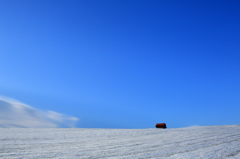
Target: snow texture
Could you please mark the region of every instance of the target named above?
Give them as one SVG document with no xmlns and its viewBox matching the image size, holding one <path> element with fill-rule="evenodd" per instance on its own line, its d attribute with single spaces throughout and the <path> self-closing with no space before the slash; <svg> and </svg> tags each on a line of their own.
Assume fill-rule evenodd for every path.
<svg viewBox="0 0 240 159">
<path fill-rule="evenodd" d="M 73 128 L 0 128 L 0 158 L 85 158 L 145 158 L 182 158 L 186 159 L 199 158 L 228 158 L 235 159 L 240 158 L 240 125 L 228 125 L 226 126 L 216 126 L 194 127 L 171 129 L 95 129 Z"/>
</svg>

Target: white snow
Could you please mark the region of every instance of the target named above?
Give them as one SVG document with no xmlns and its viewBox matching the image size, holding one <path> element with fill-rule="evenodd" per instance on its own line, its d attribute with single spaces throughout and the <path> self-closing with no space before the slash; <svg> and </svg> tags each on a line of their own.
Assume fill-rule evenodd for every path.
<svg viewBox="0 0 240 159">
<path fill-rule="evenodd" d="M 240 158 L 240 125 L 227 125 L 225 126 L 216 126 L 194 127 L 170 129 L 94 129 L 72 128 L 0 128 L 0 158 L 185 158 L 232 158 L 230 159 Z"/>
</svg>

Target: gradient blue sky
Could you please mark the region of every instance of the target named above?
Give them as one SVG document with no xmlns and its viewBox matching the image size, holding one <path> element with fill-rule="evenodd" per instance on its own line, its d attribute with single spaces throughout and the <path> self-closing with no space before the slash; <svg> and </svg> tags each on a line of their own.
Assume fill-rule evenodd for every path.
<svg viewBox="0 0 240 159">
<path fill-rule="evenodd" d="M 187 0 L 153 0 L 137 1 L 121 0 L 116 1 L 80 0 L 72 1 L 62 0 L 0 0 L 0 95 L 10 97 L 23 102 L 35 108 L 43 110 L 50 110 L 77 117 L 80 121 L 76 127 L 93 128 L 152 128 L 159 122 L 166 122 L 169 128 L 175 128 L 196 125 L 221 125 L 240 124 L 240 0 L 201 0 L 197 1 Z"/>
</svg>

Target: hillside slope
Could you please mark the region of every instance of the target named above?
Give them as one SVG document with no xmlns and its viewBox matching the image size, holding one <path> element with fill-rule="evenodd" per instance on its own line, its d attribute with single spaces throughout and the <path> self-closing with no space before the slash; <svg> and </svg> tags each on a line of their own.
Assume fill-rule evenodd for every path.
<svg viewBox="0 0 240 159">
<path fill-rule="evenodd" d="M 240 158 L 240 125 L 227 125 L 225 126 L 216 126 L 194 127 L 171 129 L 92 129 L 70 128 L 49 128 L 45 129 L 33 128 L 0 128 L 0 158 L 166 158 Z"/>
</svg>

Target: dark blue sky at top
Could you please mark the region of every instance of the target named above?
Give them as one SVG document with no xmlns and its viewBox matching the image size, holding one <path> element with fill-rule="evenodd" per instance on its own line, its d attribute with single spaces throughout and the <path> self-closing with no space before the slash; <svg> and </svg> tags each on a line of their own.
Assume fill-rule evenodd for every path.
<svg viewBox="0 0 240 159">
<path fill-rule="evenodd" d="M 154 127 L 157 122 L 166 122 L 168 127 L 172 128 L 196 125 L 207 125 L 240 124 L 240 1 L 234 0 L 229 1 L 225 0 L 215 1 L 204 0 L 198 1 L 157 1 L 96 1 L 87 0 L 83 1 L 65 1 L 55 0 L 50 1 L 36 0 L 23 1 L 3 0 L 0 3 L 0 95 L 11 97 L 42 110 L 51 110 L 78 117 L 80 121 L 78 127 L 97 128 L 147 128 Z"/>
</svg>

